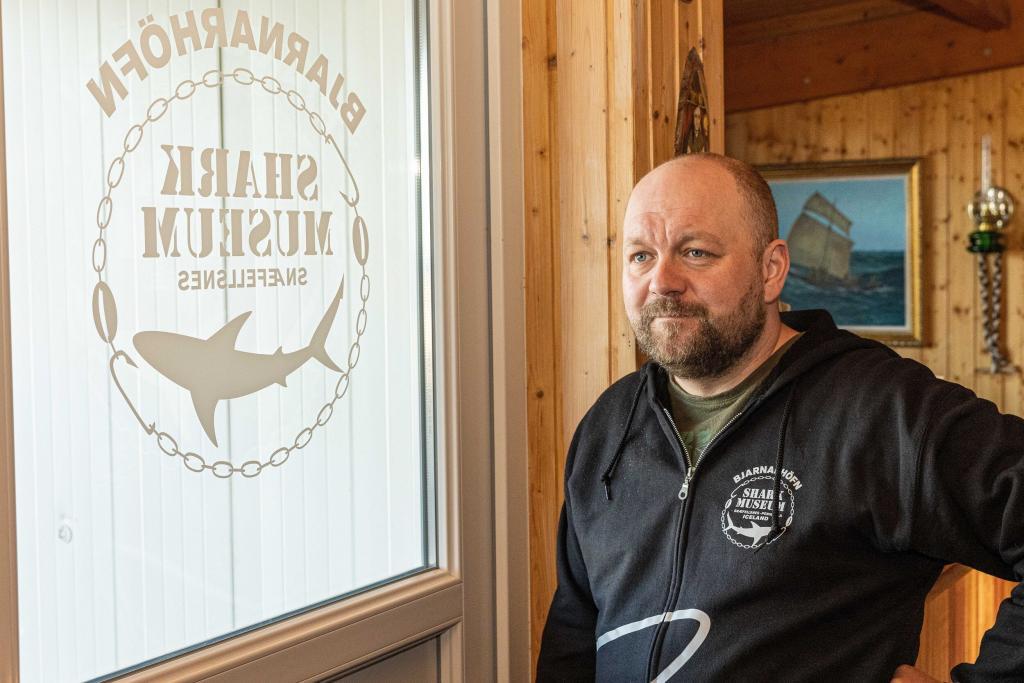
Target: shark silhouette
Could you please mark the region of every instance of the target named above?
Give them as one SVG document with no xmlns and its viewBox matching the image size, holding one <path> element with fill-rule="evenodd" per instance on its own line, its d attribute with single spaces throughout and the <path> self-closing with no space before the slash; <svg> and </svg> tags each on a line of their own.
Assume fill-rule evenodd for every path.
<svg viewBox="0 0 1024 683">
<path fill-rule="evenodd" d="M 745 528 L 736 527 L 729 513 L 725 513 L 728 520 L 728 525 L 726 529 L 751 539 L 751 546 L 756 545 L 771 532 L 771 527 L 757 525 L 756 523 L 752 522 L 750 527 Z"/>
<path fill-rule="evenodd" d="M 238 334 L 253 311 L 244 312 L 233 319 L 207 339 L 160 331 L 142 331 L 133 336 L 134 346 L 142 357 L 163 376 L 190 392 L 197 417 L 210 441 L 217 447 L 214 417 L 218 401 L 249 395 L 275 383 L 286 387 L 286 377 L 313 358 L 334 371 L 341 371 L 328 355 L 325 345 L 344 291 L 344 276 L 337 292 L 318 325 L 308 346 L 285 354 L 280 346 L 274 354 L 260 354 L 235 350 Z"/>
</svg>

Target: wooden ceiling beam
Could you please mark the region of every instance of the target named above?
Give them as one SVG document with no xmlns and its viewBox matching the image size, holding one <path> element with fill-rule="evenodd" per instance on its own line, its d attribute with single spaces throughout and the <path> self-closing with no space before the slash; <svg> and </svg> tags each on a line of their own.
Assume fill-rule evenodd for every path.
<svg viewBox="0 0 1024 683">
<path fill-rule="evenodd" d="M 967 25 L 986 31 L 1002 29 L 1009 26 L 1011 17 L 1008 5 L 1004 0 L 930 0 L 951 17 Z"/>
<path fill-rule="evenodd" d="M 740 111 L 931 80 L 1024 64 L 1024 13 L 1016 12 L 1007 28 L 987 32 L 969 28 L 951 18 L 928 12 L 919 12 L 780 37 L 737 45 L 725 44 L 725 105 L 727 111 Z"/>
<path fill-rule="evenodd" d="M 725 31 L 725 42 L 728 47 L 753 42 L 761 42 L 786 35 L 811 32 L 831 27 L 853 24 L 885 17 L 914 13 L 919 10 L 906 0 L 853 0 L 840 5 L 826 6 L 791 14 L 768 14 L 751 21 L 727 23 Z M 919 5 L 932 6 L 919 1 Z"/>
<path fill-rule="evenodd" d="M 752 22 L 780 16 L 790 16 L 849 4 L 852 0 L 723 0 L 723 14 L 726 25 Z"/>
</svg>

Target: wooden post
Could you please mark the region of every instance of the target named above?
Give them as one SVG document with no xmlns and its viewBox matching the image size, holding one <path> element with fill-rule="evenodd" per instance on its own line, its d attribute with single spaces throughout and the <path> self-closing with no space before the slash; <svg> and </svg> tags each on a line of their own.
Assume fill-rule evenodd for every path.
<svg viewBox="0 0 1024 683">
<path fill-rule="evenodd" d="M 547 610 L 555 585 L 555 546 L 565 452 L 579 419 L 608 384 L 636 368 L 635 343 L 622 305 L 620 228 L 630 192 L 637 179 L 672 154 L 680 69 L 691 46 L 698 46 L 702 54 L 711 102 L 712 151 L 724 151 L 722 0 L 555 0 L 522 0 L 523 24 L 524 179 L 526 228 L 527 365 L 530 466 L 531 640 L 535 659 Z"/>
</svg>

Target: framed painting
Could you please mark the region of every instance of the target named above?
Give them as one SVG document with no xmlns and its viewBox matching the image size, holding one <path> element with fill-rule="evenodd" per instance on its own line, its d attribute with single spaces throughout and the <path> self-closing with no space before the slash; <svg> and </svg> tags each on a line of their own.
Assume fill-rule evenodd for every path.
<svg viewBox="0 0 1024 683">
<path fill-rule="evenodd" d="M 921 158 L 903 158 L 882 160 L 825 162 L 763 166 L 757 168 L 768 181 L 778 209 L 780 236 L 789 243 L 791 270 L 781 297 L 784 304 L 793 309 L 823 308 L 829 311 L 838 326 L 893 345 L 917 346 L 922 345 L 920 176 Z"/>
</svg>

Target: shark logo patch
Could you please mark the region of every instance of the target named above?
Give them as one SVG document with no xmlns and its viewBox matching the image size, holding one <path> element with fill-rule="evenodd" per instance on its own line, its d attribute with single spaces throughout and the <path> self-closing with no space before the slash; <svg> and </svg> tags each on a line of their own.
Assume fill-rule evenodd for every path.
<svg viewBox="0 0 1024 683">
<path fill-rule="evenodd" d="M 779 500 L 775 501 L 775 466 L 760 466 L 748 469 L 733 478 L 735 486 L 724 506 L 721 516 L 721 528 L 726 537 L 735 545 L 744 549 L 752 549 L 771 543 L 780 538 L 793 522 L 795 511 L 795 491 L 803 485 L 792 471 L 783 468 L 779 490 Z M 781 531 L 772 538 L 771 533 L 776 506 L 778 504 L 778 518 Z"/>
</svg>

